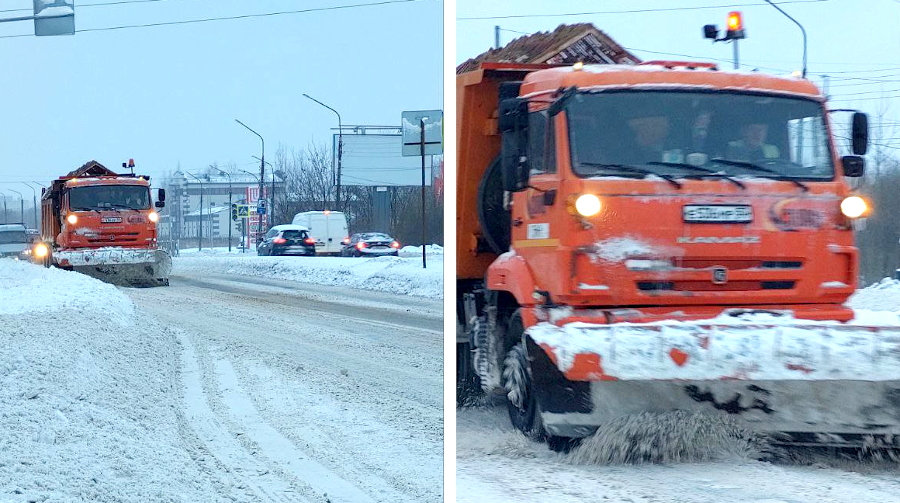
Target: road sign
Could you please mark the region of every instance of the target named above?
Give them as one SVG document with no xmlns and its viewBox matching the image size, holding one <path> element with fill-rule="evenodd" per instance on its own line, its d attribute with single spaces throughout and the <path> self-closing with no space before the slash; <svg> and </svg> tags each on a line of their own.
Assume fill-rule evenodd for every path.
<svg viewBox="0 0 900 503">
<path fill-rule="evenodd" d="M 246 218 L 250 216 L 250 206 L 245 204 L 238 204 L 236 205 L 237 209 L 237 214 L 238 218 Z"/>
<path fill-rule="evenodd" d="M 402 111 L 402 156 L 439 155 L 443 153 L 443 133 L 442 110 L 429 110 L 425 111 Z M 421 139 L 421 125 L 424 120 L 425 137 L 424 152 L 422 152 Z"/>
<path fill-rule="evenodd" d="M 256 207 L 257 214 L 261 215 L 265 215 L 266 213 L 266 204 L 264 199 L 259 199 L 257 202 L 257 209 Z"/>
<path fill-rule="evenodd" d="M 40 36 L 71 35 L 75 33 L 74 13 L 74 0 L 33 0 L 34 25 L 35 35 Z"/>
</svg>

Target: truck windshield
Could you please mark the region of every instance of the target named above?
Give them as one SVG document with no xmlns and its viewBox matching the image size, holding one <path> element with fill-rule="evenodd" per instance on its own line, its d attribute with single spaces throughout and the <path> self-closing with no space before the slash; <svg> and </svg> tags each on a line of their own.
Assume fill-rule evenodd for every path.
<svg viewBox="0 0 900 503">
<path fill-rule="evenodd" d="M 578 93 L 566 107 L 570 133 L 573 170 L 581 177 L 623 176 L 640 177 L 655 174 L 668 177 L 749 176 L 784 179 L 819 180 L 833 179 L 834 171 L 822 104 L 812 100 L 731 92 L 616 91 L 597 93 Z"/>
<path fill-rule="evenodd" d="M 132 209 L 141 210 L 150 208 L 149 187 L 133 185 L 104 185 L 100 186 L 86 186 L 69 189 L 69 207 L 73 210 Z"/>
<path fill-rule="evenodd" d="M 26 244 L 30 242 L 24 231 L 0 231 L 0 245 L 5 244 Z"/>
</svg>

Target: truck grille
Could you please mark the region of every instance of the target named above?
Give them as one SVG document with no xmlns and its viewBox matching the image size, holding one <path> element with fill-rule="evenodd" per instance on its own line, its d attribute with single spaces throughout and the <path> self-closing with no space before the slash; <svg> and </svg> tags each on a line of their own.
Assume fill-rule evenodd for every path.
<svg viewBox="0 0 900 503">
<path fill-rule="evenodd" d="M 769 290 L 785 290 L 794 289 L 796 281 L 733 281 L 722 284 L 716 284 L 706 281 L 637 281 L 637 289 L 644 292 L 699 292 Z"/>
</svg>

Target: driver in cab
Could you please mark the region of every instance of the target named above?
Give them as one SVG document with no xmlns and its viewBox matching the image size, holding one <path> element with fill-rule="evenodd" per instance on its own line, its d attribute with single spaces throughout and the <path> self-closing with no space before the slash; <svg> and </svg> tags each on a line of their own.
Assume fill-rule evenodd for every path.
<svg viewBox="0 0 900 503">
<path fill-rule="evenodd" d="M 741 139 L 728 143 L 728 159 L 750 162 L 762 160 L 776 159 L 780 157 L 780 152 L 777 146 L 766 143 L 768 128 L 768 124 L 758 123 L 744 125 L 741 129 Z"/>
</svg>

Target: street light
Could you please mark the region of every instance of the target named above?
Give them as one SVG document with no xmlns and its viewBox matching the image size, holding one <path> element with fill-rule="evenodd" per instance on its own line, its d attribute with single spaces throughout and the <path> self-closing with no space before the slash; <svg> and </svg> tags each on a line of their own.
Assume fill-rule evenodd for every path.
<svg viewBox="0 0 900 503">
<path fill-rule="evenodd" d="M 23 194 L 13 189 L 6 189 L 19 195 L 20 201 L 20 218 L 23 224 L 24 224 L 24 201 Z"/>
<path fill-rule="evenodd" d="M 228 211 L 231 212 L 232 202 L 232 183 L 230 174 L 212 165 L 209 166 L 209 167 L 227 176 L 229 185 L 229 190 Z M 228 224 L 228 248 L 229 254 L 231 251 L 232 229 L 233 224 Z"/>
<path fill-rule="evenodd" d="M 803 58 L 802 77 L 805 78 L 807 69 L 807 38 L 805 30 L 799 22 L 789 15 L 770 0 L 766 0 L 766 2 L 773 6 L 776 9 L 793 22 L 800 28 L 803 38 Z"/>
<path fill-rule="evenodd" d="M 339 123 L 339 140 L 337 160 L 337 179 L 336 202 L 336 207 L 337 211 L 341 211 L 341 187 L 342 143 L 342 127 L 341 116 L 336 110 L 304 93 L 303 95 L 309 99 L 330 110 L 337 115 Z"/>
<path fill-rule="evenodd" d="M 36 188 L 30 185 L 29 182 L 21 182 L 32 190 L 33 194 L 33 211 L 34 227 L 36 230 L 38 226 L 37 219 L 37 207 L 36 192 Z M 24 221 L 24 215 L 23 218 Z"/>
<path fill-rule="evenodd" d="M 259 199 L 264 201 L 264 176 L 265 172 L 264 147 L 264 140 L 262 136 L 251 128 L 236 118 L 235 121 L 254 134 L 259 137 L 262 143 L 262 150 L 260 162 L 259 192 Z M 266 214 L 259 217 L 259 224 L 261 228 L 258 228 L 257 234 L 259 235 L 260 231 L 265 227 Z"/>
<path fill-rule="evenodd" d="M 203 183 L 201 179 L 194 175 L 186 171 L 184 173 L 190 176 L 198 181 L 200 185 L 200 194 L 199 217 L 198 247 L 198 251 L 202 251 L 202 239 L 203 235 L 202 230 L 203 217 L 202 213 L 203 207 Z"/>
</svg>

